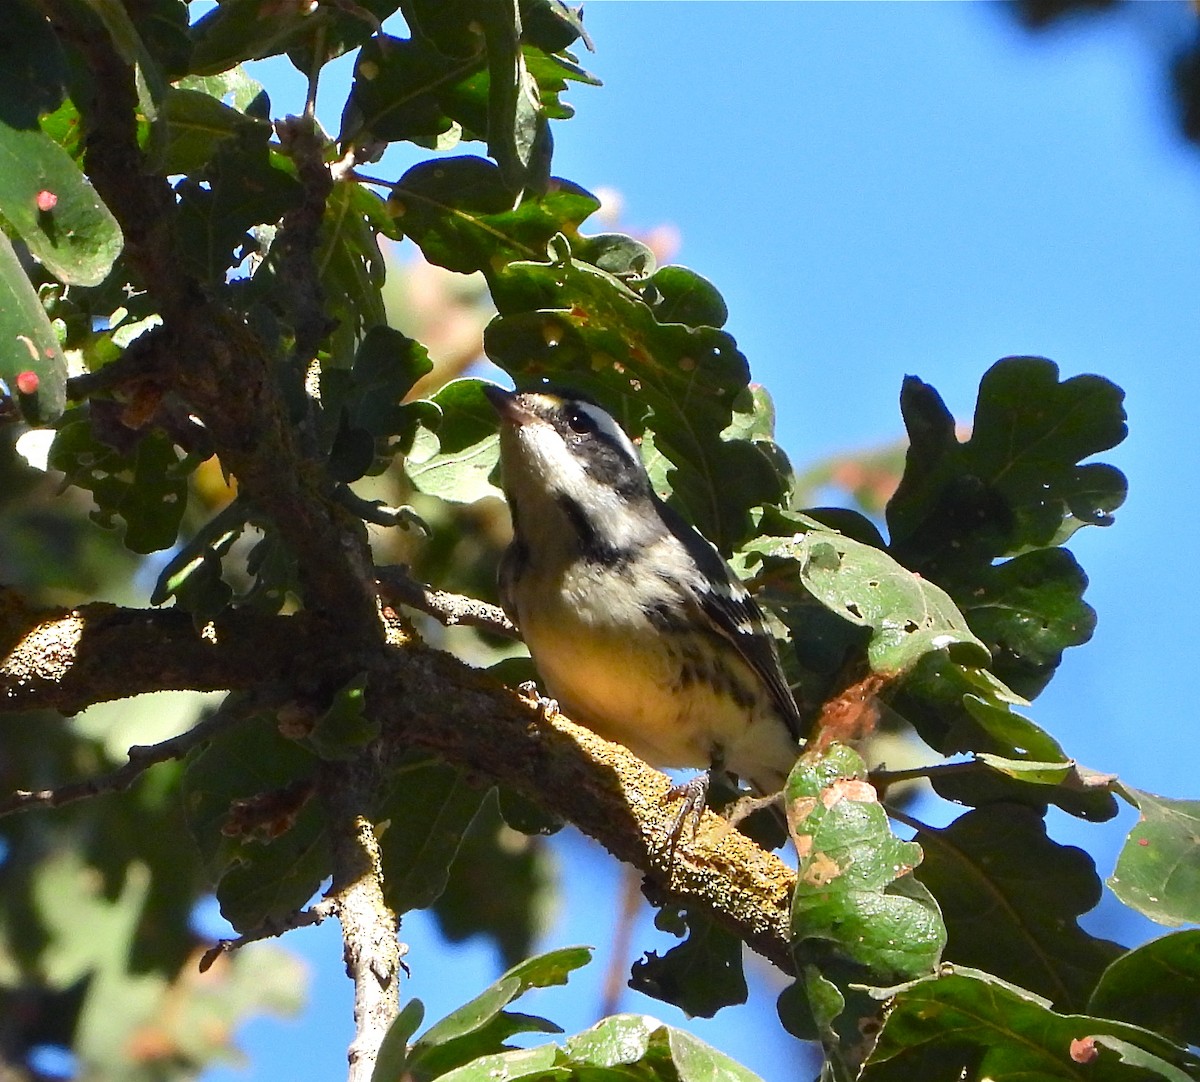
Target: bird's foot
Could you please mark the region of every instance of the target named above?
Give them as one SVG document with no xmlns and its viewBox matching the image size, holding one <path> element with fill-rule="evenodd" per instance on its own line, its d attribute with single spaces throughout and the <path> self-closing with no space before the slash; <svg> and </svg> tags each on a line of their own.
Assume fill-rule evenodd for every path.
<svg viewBox="0 0 1200 1082">
<path fill-rule="evenodd" d="M 553 718 L 559 714 L 559 705 L 556 699 L 542 695 L 534 681 L 526 681 L 517 686 L 522 697 L 535 704 L 541 717 L 546 720 Z"/>
<path fill-rule="evenodd" d="M 689 840 L 695 839 L 706 806 L 711 777 L 707 772 L 695 776 L 686 782 L 672 786 L 663 799 L 664 803 L 674 800 L 680 800 L 680 806 L 671 823 L 668 833 L 671 843 L 672 856 L 676 846 L 686 830 Z"/>
</svg>

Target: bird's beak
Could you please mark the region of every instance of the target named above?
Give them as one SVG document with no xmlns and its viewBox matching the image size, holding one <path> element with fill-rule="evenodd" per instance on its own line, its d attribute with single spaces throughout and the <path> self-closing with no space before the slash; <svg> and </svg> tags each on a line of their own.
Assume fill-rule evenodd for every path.
<svg viewBox="0 0 1200 1082">
<path fill-rule="evenodd" d="M 534 418 L 534 414 L 522 403 L 523 396 L 495 385 L 484 384 L 482 388 L 484 394 L 503 422 L 516 426 L 527 423 Z"/>
</svg>

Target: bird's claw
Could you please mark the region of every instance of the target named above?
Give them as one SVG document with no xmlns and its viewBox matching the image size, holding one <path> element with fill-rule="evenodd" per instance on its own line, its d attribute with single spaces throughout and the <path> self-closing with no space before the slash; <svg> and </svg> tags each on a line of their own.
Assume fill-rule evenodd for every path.
<svg viewBox="0 0 1200 1082">
<path fill-rule="evenodd" d="M 526 681 L 517 686 L 522 696 L 536 706 L 540 716 L 545 720 L 549 720 L 559 714 L 559 705 L 557 699 L 542 695 L 534 681 Z"/>
</svg>

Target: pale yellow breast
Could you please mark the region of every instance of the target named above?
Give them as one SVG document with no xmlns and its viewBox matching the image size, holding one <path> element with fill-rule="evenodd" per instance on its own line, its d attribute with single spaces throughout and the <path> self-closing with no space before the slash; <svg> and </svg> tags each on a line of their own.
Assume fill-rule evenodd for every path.
<svg viewBox="0 0 1200 1082">
<path fill-rule="evenodd" d="M 516 598 L 521 627 L 547 693 L 557 699 L 566 714 L 608 738 L 622 743 L 654 766 L 707 769 L 717 748 L 722 750 L 727 767 L 766 791 L 782 779 L 796 754 L 784 721 L 776 716 L 764 689 L 748 707 L 700 680 L 680 678 L 684 665 L 678 637 L 663 634 L 645 618 L 647 598 L 635 596 L 626 582 L 613 587 L 613 578 L 579 566 L 566 575 L 522 582 Z M 723 661 L 748 688 L 761 688 L 757 679 L 732 651 L 723 651 Z"/>
</svg>

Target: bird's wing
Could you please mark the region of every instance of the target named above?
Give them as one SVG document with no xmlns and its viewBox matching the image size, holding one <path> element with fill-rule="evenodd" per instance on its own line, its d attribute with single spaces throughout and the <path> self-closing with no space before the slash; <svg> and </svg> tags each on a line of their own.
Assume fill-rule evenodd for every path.
<svg viewBox="0 0 1200 1082">
<path fill-rule="evenodd" d="M 758 605 L 725 561 L 706 539 L 664 504 L 661 508 L 665 522 L 700 570 L 704 588 L 691 591 L 693 599 L 711 626 L 732 644 L 740 656 L 767 687 L 773 702 L 797 742 L 803 738 L 803 723 L 780 663 L 774 638 Z"/>
</svg>

